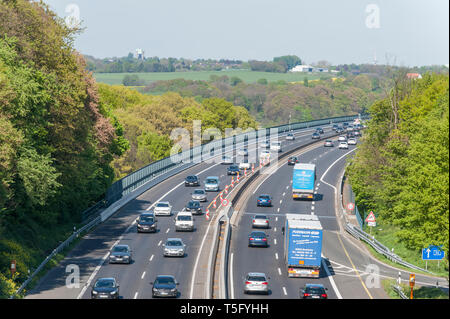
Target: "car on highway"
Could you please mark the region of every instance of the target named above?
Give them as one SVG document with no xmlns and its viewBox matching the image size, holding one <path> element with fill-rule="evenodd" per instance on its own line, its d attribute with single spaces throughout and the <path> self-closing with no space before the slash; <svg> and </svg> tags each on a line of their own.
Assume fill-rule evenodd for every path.
<svg viewBox="0 0 450 319">
<path fill-rule="evenodd" d="M 338 148 L 341 149 L 348 149 L 348 143 L 346 142 L 340 142 Z"/>
<path fill-rule="evenodd" d="M 186 246 L 180 238 L 168 238 L 163 246 L 164 247 L 163 252 L 164 257 L 172 257 L 170 256 L 177 257 L 184 257 L 185 255 L 186 250 Z"/>
<path fill-rule="evenodd" d="M 155 217 L 154 213 L 147 212 L 141 214 L 136 218 L 137 230 L 138 233 L 145 232 L 157 232 L 157 220 Z"/>
<path fill-rule="evenodd" d="M 349 125 L 346 129 L 347 132 L 352 132 L 354 129 L 353 125 Z"/>
<path fill-rule="evenodd" d="M 153 285 L 152 290 L 152 296 L 153 298 L 158 297 L 177 297 L 178 295 L 178 291 L 177 287 L 179 284 L 176 280 L 174 276 L 168 275 L 158 275 L 154 281 L 154 282 L 149 283 Z"/>
<path fill-rule="evenodd" d="M 219 177 L 215 176 L 210 176 L 206 178 L 204 183 L 205 185 L 205 190 L 208 191 L 219 191 L 220 184 L 219 179 Z"/>
<path fill-rule="evenodd" d="M 271 151 L 282 152 L 281 142 L 272 142 L 270 145 L 270 149 Z"/>
<path fill-rule="evenodd" d="M 231 165 L 231 166 L 227 168 L 227 175 L 237 175 L 238 172 L 240 172 L 240 169 L 238 165 Z"/>
<path fill-rule="evenodd" d="M 312 139 L 320 139 L 320 133 L 316 132 L 315 131 L 312 135 Z"/>
<path fill-rule="evenodd" d="M 288 133 L 286 137 L 286 140 L 295 140 L 295 135 L 292 133 Z"/>
<path fill-rule="evenodd" d="M 338 137 L 338 141 L 340 142 L 343 141 L 347 141 L 347 137 L 344 135 L 342 135 Z"/>
<path fill-rule="evenodd" d="M 328 297 L 326 291 L 329 289 L 325 288 L 322 284 L 306 284 L 304 288 L 300 290 L 300 298 L 303 299 L 327 299 Z"/>
<path fill-rule="evenodd" d="M 336 131 L 339 127 L 337 124 L 333 124 L 332 129 L 332 130 Z"/>
<path fill-rule="evenodd" d="M 343 124 L 343 128 L 346 129 L 349 125 L 349 123 L 348 122 L 344 122 Z"/>
<path fill-rule="evenodd" d="M 111 252 L 109 256 L 109 263 L 122 263 L 131 264 L 132 260 L 132 254 L 131 250 L 129 246 L 124 244 L 119 244 L 121 245 L 116 245 L 113 247 Z"/>
<path fill-rule="evenodd" d="M 98 278 L 95 283 L 92 287 L 91 292 L 91 298 L 94 299 L 118 299 L 119 297 L 119 285 L 116 280 L 117 279 L 110 277 L 106 277 L 108 278 Z"/>
<path fill-rule="evenodd" d="M 272 203 L 271 196 L 266 194 L 261 194 L 263 195 L 258 196 L 257 201 L 257 206 L 271 207 L 272 205 Z"/>
<path fill-rule="evenodd" d="M 356 145 L 357 143 L 357 142 L 356 138 L 349 138 L 348 141 L 348 145 Z"/>
<path fill-rule="evenodd" d="M 270 228 L 269 218 L 265 215 L 257 214 L 258 215 L 254 215 L 252 221 L 252 228 Z"/>
<path fill-rule="evenodd" d="M 185 208 L 186 211 L 190 212 L 195 215 L 201 215 L 202 213 L 202 206 L 201 206 L 199 201 L 195 200 L 190 200 L 187 204 Z"/>
<path fill-rule="evenodd" d="M 345 130 L 341 127 L 339 127 L 336 131 L 337 134 L 342 134 L 344 131 Z"/>
<path fill-rule="evenodd" d="M 252 272 L 246 275 L 244 283 L 244 294 L 254 293 L 258 293 L 269 294 L 269 284 L 268 279 L 271 279 L 265 275 L 267 274 L 262 273 Z"/>
<path fill-rule="evenodd" d="M 192 199 L 195 200 L 203 202 L 206 202 L 207 200 L 207 194 L 205 190 L 203 189 L 195 189 L 193 193 L 192 194 Z"/>
<path fill-rule="evenodd" d="M 324 132 L 323 128 L 316 128 L 316 132 L 318 132 L 320 134 L 324 134 Z"/>
<path fill-rule="evenodd" d="M 299 161 L 299 160 L 297 156 L 292 156 L 288 158 L 287 164 L 290 165 L 294 165 L 300 162 Z"/>
<path fill-rule="evenodd" d="M 324 147 L 334 147 L 334 144 L 332 140 L 326 140 L 324 143 Z"/>
<path fill-rule="evenodd" d="M 261 142 L 260 145 L 261 148 L 270 148 L 270 141 L 268 140 L 264 140 L 266 141 Z"/>
<path fill-rule="evenodd" d="M 191 212 L 184 211 L 180 211 L 177 215 L 174 220 L 175 222 L 175 230 L 176 232 L 181 231 L 194 231 L 194 220 L 193 216 Z"/>
<path fill-rule="evenodd" d="M 226 165 L 230 164 L 234 164 L 232 163 L 234 162 L 232 157 L 230 156 L 225 155 L 225 156 L 222 157 L 221 165 L 222 164 Z"/>
<path fill-rule="evenodd" d="M 251 168 L 251 164 L 247 161 L 243 161 L 245 162 L 241 162 L 239 165 L 239 168 L 240 170 L 249 169 Z"/>
<path fill-rule="evenodd" d="M 264 247 L 268 247 L 268 236 L 265 232 L 259 231 L 252 231 L 248 237 L 248 246 L 251 247 L 260 246 Z"/>
<path fill-rule="evenodd" d="M 169 202 L 165 201 L 160 202 L 156 203 L 154 208 L 153 211 L 156 217 L 157 216 L 163 215 L 167 216 L 171 216 L 172 214 L 172 207 Z"/>
<path fill-rule="evenodd" d="M 198 176 L 194 175 L 190 175 L 185 178 L 185 186 L 199 186 L 200 184 Z"/>
<path fill-rule="evenodd" d="M 271 152 L 268 150 L 263 150 L 260 152 L 260 156 L 259 159 L 260 163 L 267 163 L 268 165 L 270 164 Z"/>
<path fill-rule="evenodd" d="M 238 155 L 241 156 L 248 156 L 248 150 L 247 148 L 243 148 L 243 149 L 238 150 Z"/>
<path fill-rule="evenodd" d="M 361 137 L 361 132 L 358 130 L 356 130 L 353 132 L 355 137 Z"/>
</svg>

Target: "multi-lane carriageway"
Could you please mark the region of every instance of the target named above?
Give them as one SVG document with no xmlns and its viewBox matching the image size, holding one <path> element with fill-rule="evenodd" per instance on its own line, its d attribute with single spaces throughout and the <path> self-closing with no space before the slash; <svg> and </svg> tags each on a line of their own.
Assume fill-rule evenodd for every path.
<svg viewBox="0 0 450 319">
<path fill-rule="evenodd" d="M 126 205 L 116 214 L 83 238 L 59 265 L 48 272 L 35 288 L 27 294 L 27 298 L 80 298 L 90 298 L 90 286 L 99 277 L 115 277 L 120 285 L 120 297 L 128 299 L 151 299 L 151 282 L 160 274 L 174 275 L 179 283 L 180 298 L 198 298 L 193 282 L 195 267 L 206 267 L 198 263 L 198 253 L 208 245 L 203 239 L 208 225 L 204 215 L 195 217 L 195 232 L 175 232 L 173 217 L 158 216 L 158 233 L 138 234 L 135 227 L 136 210 L 150 210 L 157 201 L 170 201 L 174 212 L 181 211 L 190 199 L 193 188 L 184 186 L 184 178 L 188 175 L 198 175 L 201 182 L 208 176 L 220 176 L 222 186 L 230 184 L 231 177 L 225 172 L 228 166 L 215 163 L 201 163 L 159 184 Z M 291 189 L 292 167 L 281 160 L 275 173 L 252 185 L 255 189 L 250 190 L 250 195 L 245 197 L 245 208 L 238 212 L 239 217 L 232 236 L 229 264 L 230 298 L 254 298 L 242 292 L 243 276 L 249 272 L 265 272 L 270 278 L 271 294 L 266 298 L 298 298 L 300 287 L 310 280 L 302 279 L 288 279 L 283 262 L 283 239 L 281 231 L 285 213 L 313 213 L 318 216 L 324 228 L 323 258 L 325 265 L 321 278 L 312 280 L 326 285 L 330 298 L 386 298 L 381 288 L 369 288 L 364 282 L 365 266 L 376 262 L 358 248 L 358 244 L 345 239 L 339 232 L 340 227 L 335 212 L 335 186 L 348 157 L 352 155 L 355 147 L 351 145 L 348 150 L 338 150 L 336 141 L 334 148 L 324 148 L 322 143 L 299 152 L 302 162 L 316 163 L 318 181 L 316 185 L 317 196 L 314 202 L 293 201 L 290 195 Z M 251 230 L 251 214 L 263 212 L 270 216 L 271 226 L 269 231 L 270 248 L 247 248 L 247 237 Z M 111 248 L 118 243 L 129 245 L 133 251 L 133 263 L 129 265 L 108 264 L 107 257 Z M 180 237 L 187 246 L 187 255 L 183 258 L 163 258 L 163 244 L 168 237 Z M 284 152 L 310 142 L 312 130 L 297 132 L 295 141 L 287 141 L 281 137 Z M 79 266 L 80 286 L 66 286 L 68 264 Z M 256 197 L 262 193 L 272 194 L 274 206 L 270 208 L 256 207 Z M 379 263 L 382 276 L 396 278 L 397 271 Z M 207 206 L 217 193 L 209 192 Z M 334 134 L 329 127 L 325 127 L 325 136 Z M 255 146 L 249 145 L 250 152 Z M 265 298 L 259 295 L 255 298 Z"/>
</svg>

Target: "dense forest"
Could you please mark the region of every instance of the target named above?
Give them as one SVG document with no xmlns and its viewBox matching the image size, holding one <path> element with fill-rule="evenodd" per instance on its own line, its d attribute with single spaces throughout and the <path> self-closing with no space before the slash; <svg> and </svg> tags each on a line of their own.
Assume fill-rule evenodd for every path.
<svg viewBox="0 0 450 319">
<path fill-rule="evenodd" d="M 393 79 L 393 87 L 386 98 L 373 104 L 369 110 L 371 117 L 367 130 L 355 156 L 347 170 L 348 177 L 356 194 L 356 200 L 361 210 L 373 210 L 385 221 L 398 227 L 397 237 L 409 248 L 418 252 L 430 244 L 443 245 L 448 264 L 449 233 L 449 75 L 427 74 L 417 80 L 408 80 L 403 72 L 396 75 Z"/>
<path fill-rule="evenodd" d="M 172 145 L 168 135 L 173 127 L 191 128 L 193 118 L 203 120 L 203 127 L 256 127 L 256 123 L 245 109 L 218 98 L 207 99 L 199 103 L 193 99 L 173 93 L 157 97 L 142 94 L 124 87 L 98 86 L 87 67 L 84 57 L 73 49 L 73 40 L 80 30 L 71 29 L 42 2 L 18 1 L 0 1 L 0 249 L 0 297 L 9 297 L 26 278 L 29 271 L 35 269 L 54 248 L 72 232 L 74 226 L 79 226 L 82 211 L 103 197 L 106 190 L 114 180 L 143 166 L 166 156 Z M 17 271 L 12 279 L 9 269 L 11 260 L 17 261 Z"/>
</svg>

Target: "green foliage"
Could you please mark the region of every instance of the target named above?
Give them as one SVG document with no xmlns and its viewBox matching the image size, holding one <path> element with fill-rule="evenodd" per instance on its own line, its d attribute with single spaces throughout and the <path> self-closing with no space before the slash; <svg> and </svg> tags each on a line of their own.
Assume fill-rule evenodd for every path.
<svg viewBox="0 0 450 319">
<path fill-rule="evenodd" d="M 130 75 L 125 75 L 122 81 L 122 84 L 125 86 L 141 86 L 145 84 L 145 82 L 140 79 L 138 75 L 134 74 Z"/>
<path fill-rule="evenodd" d="M 300 65 L 302 64 L 301 60 L 298 56 L 292 55 L 286 55 L 288 56 L 275 57 L 273 60 L 273 62 L 283 64 L 286 70 L 289 70 L 298 65 Z"/>
<path fill-rule="evenodd" d="M 427 74 L 421 80 L 411 81 L 398 81 L 398 87 L 394 92 L 402 92 L 402 97 L 398 104 L 398 109 L 392 108 L 392 99 L 388 98 L 372 105 L 370 109 L 371 119 L 362 143 L 348 169 L 348 173 L 359 207 L 366 210 L 372 209 L 378 212 L 385 221 L 396 225 L 400 229 L 396 235 L 408 248 L 417 251 L 431 244 L 443 245 L 448 257 L 449 226 L 449 126 L 448 75 Z M 400 120 L 395 128 L 394 111 Z"/>
</svg>

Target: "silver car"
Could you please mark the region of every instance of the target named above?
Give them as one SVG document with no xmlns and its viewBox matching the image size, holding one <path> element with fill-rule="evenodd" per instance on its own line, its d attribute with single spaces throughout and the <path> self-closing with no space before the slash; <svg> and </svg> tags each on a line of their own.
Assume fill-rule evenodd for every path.
<svg viewBox="0 0 450 319">
<path fill-rule="evenodd" d="M 295 140 L 295 135 L 291 133 L 288 133 L 286 137 L 286 140 Z"/>
<path fill-rule="evenodd" d="M 354 138 L 349 138 L 348 141 L 348 145 L 356 145 L 357 143 L 356 139 Z"/>
<path fill-rule="evenodd" d="M 268 217 L 265 215 L 255 215 L 252 220 L 252 228 L 269 228 L 270 226 Z"/>
<path fill-rule="evenodd" d="M 338 147 L 340 149 L 348 149 L 348 145 L 347 142 L 340 142 L 340 143 Z"/>
<path fill-rule="evenodd" d="M 269 294 L 269 285 L 268 281 L 269 277 L 268 277 L 263 273 L 258 273 L 254 272 L 256 273 L 248 273 L 245 279 L 244 284 L 244 292 L 245 294 L 252 293 L 260 293 Z"/>
<path fill-rule="evenodd" d="M 344 135 L 340 135 L 342 136 L 339 136 L 338 140 L 339 142 L 343 141 L 347 141 L 347 137 Z"/>
<path fill-rule="evenodd" d="M 132 261 L 132 256 L 130 247 L 127 245 L 118 245 L 114 246 L 109 256 L 109 263 L 123 263 L 130 264 Z"/>
<path fill-rule="evenodd" d="M 205 202 L 207 201 L 207 194 L 205 190 L 203 189 L 195 189 L 193 193 L 192 194 L 192 199 L 195 200 Z"/>
<path fill-rule="evenodd" d="M 172 256 L 180 257 L 184 257 L 185 256 L 186 246 L 180 238 L 168 238 L 166 242 L 163 246 L 164 247 L 164 251 L 163 253 L 165 257 Z"/>
<path fill-rule="evenodd" d="M 153 211 L 154 211 L 155 216 L 162 215 L 171 216 L 172 214 L 172 207 L 169 202 L 158 202 L 155 206 Z"/>
<path fill-rule="evenodd" d="M 238 155 L 241 156 L 248 156 L 248 150 L 246 148 L 242 148 L 244 149 L 241 149 L 238 151 Z"/>
</svg>

